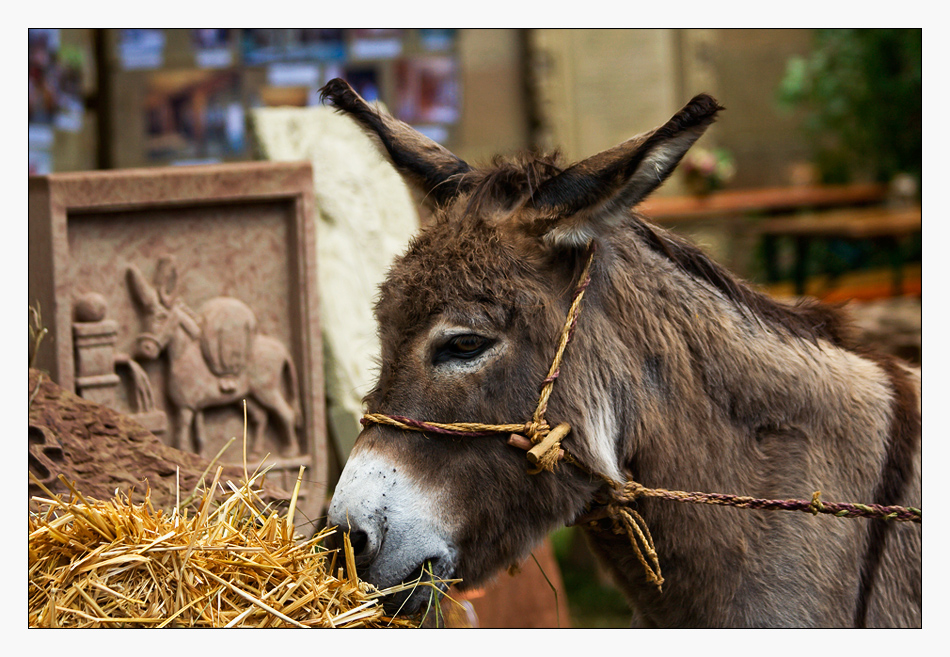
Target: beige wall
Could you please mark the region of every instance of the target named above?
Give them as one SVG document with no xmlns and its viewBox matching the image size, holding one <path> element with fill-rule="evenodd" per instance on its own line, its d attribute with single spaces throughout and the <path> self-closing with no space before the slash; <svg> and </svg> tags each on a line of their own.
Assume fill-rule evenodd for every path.
<svg viewBox="0 0 950 657">
<path fill-rule="evenodd" d="M 811 35 L 808 30 L 666 30 L 533 30 L 530 36 L 540 88 L 540 101 L 546 129 L 542 134 L 542 144 L 561 147 L 571 159 L 588 156 L 662 123 L 694 95 L 701 92 L 711 93 L 728 109 L 709 131 L 701 143 L 727 148 L 736 159 L 737 169 L 732 188 L 788 184 L 790 167 L 807 156 L 794 119 L 778 112 L 773 99 L 789 55 L 808 53 Z M 682 189 L 675 178 L 660 191 L 666 194 L 681 193 Z"/>
<path fill-rule="evenodd" d="M 530 40 L 536 56 L 540 110 L 545 128 L 540 139 L 546 147 L 560 147 L 569 159 L 579 159 L 608 148 L 664 121 L 677 104 L 675 84 L 674 35 L 673 30 L 533 30 Z"/>
<path fill-rule="evenodd" d="M 451 148 L 462 158 L 473 163 L 488 162 L 494 154 L 523 150 L 529 146 L 528 109 L 524 86 L 522 46 L 519 29 L 462 29 L 459 34 L 458 50 L 461 67 L 461 84 L 462 104 L 461 121 Z"/>
<path fill-rule="evenodd" d="M 76 132 L 55 129 L 52 152 L 54 171 L 63 172 L 95 169 L 97 164 L 97 139 L 98 131 L 96 110 L 88 108 L 84 113 L 81 129 Z M 91 29 L 62 29 L 60 35 L 62 45 L 77 48 L 81 51 L 83 58 L 83 92 L 88 96 L 94 95 L 96 90 L 95 55 Z"/>
<path fill-rule="evenodd" d="M 778 85 L 784 74 L 786 62 L 790 56 L 808 54 L 811 43 L 811 32 L 807 30 L 716 30 L 716 41 L 712 56 L 717 75 L 717 94 L 722 104 L 727 108 L 717 126 L 719 141 L 733 152 L 738 165 L 733 187 L 748 187 L 790 184 L 792 167 L 808 161 L 809 153 L 798 128 L 797 119 L 777 110 L 775 99 Z"/>
</svg>

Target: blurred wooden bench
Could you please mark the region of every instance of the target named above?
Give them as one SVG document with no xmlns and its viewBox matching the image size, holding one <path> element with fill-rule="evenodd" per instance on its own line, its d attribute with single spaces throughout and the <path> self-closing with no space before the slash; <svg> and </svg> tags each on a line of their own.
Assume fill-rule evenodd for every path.
<svg viewBox="0 0 950 657">
<path fill-rule="evenodd" d="M 893 292 L 898 295 L 902 289 L 903 240 L 921 230 L 921 210 L 919 205 L 895 208 L 885 205 L 888 199 L 887 187 L 880 184 L 855 184 L 835 186 L 804 186 L 720 191 L 703 196 L 655 197 L 636 208 L 655 223 L 664 227 L 688 229 L 691 224 L 712 223 L 725 231 L 731 242 L 731 250 L 741 256 L 726 264 L 741 270 L 747 263 L 737 261 L 748 257 L 753 242 L 761 240 L 764 248 L 768 282 L 773 283 L 780 279 L 777 255 L 777 242 L 783 238 L 794 240 L 794 260 L 791 274 L 797 294 L 804 294 L 809 250 L 813 242 L 830 239 L 871 240 L 890 252 L 893 272 Z"/>
<path fill-rule="evenodd" d="M 636 208 L 657 224 L 673 224 L 713 218 L 724 218 L 757 215 L 774 215 L 791 212 L 883 203 L 887 197 L 886 186 L 878 184 L 855 184 L 836 186 L 811 186 L 779 187 L 744 190 L 729 190 L 711 193 L 705 196 L 657 197 L 649 199 Z"/>
<path fill-rule="evenodd" d="M 808 254 L 813 241 L 832 239 L 857 240 L 870 240 L 889 252 L 892 271 L 892 294 L 897 297 L 902 293 L 904 257 L 902 247 L 902 240 L 922 231 L 922 214 L 920 205 L 906 207 L 894 207 L 882 206 L 833 210 L 790 217 L 769 218 L 757 223 L 753 229 L 763 240 L 766 257 L 767 276 L 770 282 L 778 280 L 776 249 L 776 239 L 789 236 L 795 243 L 795 255 L 793 272 L 796 294 L 804 294 L 806 283 Z"/>
</svg>

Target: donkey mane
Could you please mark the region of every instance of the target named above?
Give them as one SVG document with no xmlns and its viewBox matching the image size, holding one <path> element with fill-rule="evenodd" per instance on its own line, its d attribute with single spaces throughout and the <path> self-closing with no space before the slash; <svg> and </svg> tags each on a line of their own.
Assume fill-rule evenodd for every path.
<svg viewBox="0 0 950 657">
<path fill-rule="evenodd" d="M 533 196 L 541 183 L 561 173 L 564 169 L 560 150 L 549 153 L 526 153 L 510 157 L 497 156 L 493 158 L 491 167 L 479 168 L 465 175 L 467 186 L 471 188 L 471 194 L 464 214 L 476 213 L 488 206 L 512 209 L 517 202 Z"/>
<path fill-rule="evenodd" d="M 774 330 L 814 342 L 825 340 L 836 346 L 851 350 L 856 348 L 849 322 L 839 306 L 822 303 L 812 299 L 800 299 L 794 304 L 782 303 L 756 290 L 716 262 L 689 241 L 650 224 L 647 218 L 631 210 L 630 215 L 634 232 L 652 250 L 668 259 L 681 270 L 710 285 L 724 295 L 743 313 Z M 489 167 L 478 167 L 453 178 L 456 185 L 469 196 L 461 215 L 474 217 L 491 208 L 509 212 L 518 204 L 531 200 L 541 184 L 565 171 L 561 152 L 527 153 L 508 157 L 496 156 Z M 441 222 L 450 220 L 444 213 L 438 213 L 436 221 Z"/>
<path fill-rule="evenodd" d="M 754 289 L 707 256 L 701 249 L 684 239 L 653 227 L 639 216 L 635 216 L 633 227 L 636 232 L 652 250 L 663 255 L 682 270 L 711 285 L 736 305 L 741 312 L 748 311 L 767 326 L 813 342 L 824 339 L 836 346 L 851 350 L 855 348 L 852 331 L 845 315 L 839 306 L 823 303 L 813 299 L 800 299 L 793 305 L 780 302 Z"/>
</svg>

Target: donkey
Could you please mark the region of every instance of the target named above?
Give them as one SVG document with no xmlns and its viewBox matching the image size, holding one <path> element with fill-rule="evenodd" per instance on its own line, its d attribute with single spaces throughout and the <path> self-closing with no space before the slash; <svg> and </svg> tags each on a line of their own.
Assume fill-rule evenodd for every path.
<svg viewBox="0 0 950 657">
<path fill-rule="evenodd" d="M 365 400 L 368 413 L 432 427 L 434 423 L 477 422 L 491 424 L 524 422 L 538 405 L 538 386 L 555 379 L 546 410 L 551 422 L 571 427 L 560 446 L 584 468 L 561 462 L 550 471 L 529 472 L 518 438 L 458 436 L 367 421 L 343 470 L 328 511 L 328 522 L 349 533 L 361 576 L 381 589 L 425 575 L 438 581 L 461 579 L 461 590 L 482 586 L 501 570 L 524 560 L 550 530 L 580 522 L 591 546 L 632 605 L 634 626 L 722 627 L 921 626 L 921 525 L 638 499 L 630 504 L 650 529 L 665 582 L 661 589 L 649 581 L 628 537 L 600 512 L 606 477 L 658 488 L 718 492 L 776 499 L 798 498 L 819 489 L 826 500 L 920 505 L 920 371 L 858 345 L 842 309 L 811 301 L 784 305 L 736 278 L 690 243 L 647 222 L 632 209 L 663 182 L 723 108 L 712 97 L 700 94 L 660 127 L 568 167 L 555 155 L 523 155 L 477 169 L 399 121 L 369 106 L 341 79 L 323 88 L 324 98 L 362 125 L 407 180 L 419 186 L 434 209 L 434 223 L 422 230 L 391 268 L 375 307 L 382 349 L 378 381 Z M 546 377 L 587 261 L 590 265 L 583 306 L 558 369 Z M 431 594 L 423 588 L 391 595 L 388 609 L 416 612 Z"/>
<path fill-rule="evenodd" d="M 156 286 L 150 285 L 135 265 L 128 267 L 127 274 L 133 296 L 144 311 L 145 330 L 136 339 L 135 358 L 156 359 L 165 350 L 168 354 L 168 374 L 167 395 L 178 414 L 173 447 L 201 452 L 204 446 L 203 409 L 245 401 L 254 426 L 251 448 L 260 444 L 268 422 L 268 411 L 277 419 L 284 457 L 294 457 L 300 452 L 296 431 L 299 420 L 297 401 L 297 378 L 293 362 L 285 346 L 276 339 L 258 333 L 256 318 L 247 304 L 231 297 L 216 297 L 205 302 L 196 314 L 178 299 L 175 290 L 177 279 L 175 267 L 170 258 L 162 258 L 156 270 Z"/>
</svg>

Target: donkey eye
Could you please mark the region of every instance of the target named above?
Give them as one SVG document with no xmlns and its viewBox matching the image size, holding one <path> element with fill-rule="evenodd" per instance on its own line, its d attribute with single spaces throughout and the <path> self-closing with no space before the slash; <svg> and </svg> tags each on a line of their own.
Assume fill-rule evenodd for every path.
<svg viewBox="0 0 950 657">
<path fill-rule="evenodd" d="M 490 339 L 474 334 L 464 334 L 453 337 L 446 342 L 437 350 L 433 361 L 437 363 L 453 359 L 471 359 L 476 357 L 488 349 L 494 343 Z"/>
</svg>

